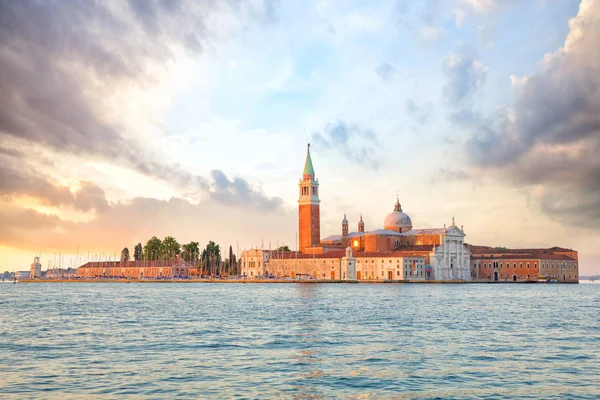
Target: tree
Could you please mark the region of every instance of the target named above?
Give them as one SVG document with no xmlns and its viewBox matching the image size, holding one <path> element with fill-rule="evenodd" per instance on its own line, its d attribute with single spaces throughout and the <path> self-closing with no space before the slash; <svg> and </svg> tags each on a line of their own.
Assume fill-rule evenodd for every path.
<svg viewBox="0 0 600 400">
<path fill-rule="evenodd" d="M 182 246 L 182 258 L 186 261 L 196 265 L 200 257 L 199 242 L 193 242 L 193 241 L 189 243 Z"/>
<path fill-rule="evenodd" d="M 277 250 L 281 252 L 286 251 L 288 252 L 291 251 L 289 247 L 286 245 L 282 246 L 280 246 Z"/>
<path fill-rule="evenodd" d="M 232 246 L 230 244 L 229 249 L 229 256 L 227 260 L 226 269 L 227 267 L 227 272 L 229 275 L 233 275 L 232 267 L 233 259 L 234 255 L 232 250 Z"/>
<path fill-rule="evenodd" d="M 125 263 L 129 261 L 130 256 L 129 251 L 127 247 L 126 247 L 122 250 L 121 254 L 121 258 L 120 259 L 121 263 Z"/>
<path fill-rule="evenodd" d="M 135 246 L 134 251 L 134 259 L 135 261 L 139 261 L 143 259 L 143 251 L 141 243 L 139 243 Z"/>
<path fill-rule="evenodd" d="M 215 244 L 213 241 L 209 241 L 205 249 L 202 251 L 201 258 L 203 273 L 206 271 L 209 275 L 217 272 L 217 268 L 220 263 L 221 258 L 219 245 Z"/>
<path fill-rule="evenodd" d="M 161 240 L 154 236 L 150 239 L 149 239 L 143 249 L 144 260 L 156 260 L 159 258 L 161 245 L 162 244 Z"/>
<path fill-rule="evenodd" d="M 161 259 L 170 260 L 174 259 L 178 255 L 179 255 L 181 251 L 181 247 L 177 240 L 171 236 L 167 236 L 162 242 L 159 249 L 159 254 Z"/>
</svg>

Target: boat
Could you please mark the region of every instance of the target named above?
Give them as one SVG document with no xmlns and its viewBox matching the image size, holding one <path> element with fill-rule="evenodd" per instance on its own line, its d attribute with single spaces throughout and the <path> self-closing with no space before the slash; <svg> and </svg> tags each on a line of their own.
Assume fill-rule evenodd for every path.
<svg viewBox="0 0 600 400">
<path fill-rule="evenodd" d="M 3 278 L 0 282 L 1 283 L 5 283 L 14 284 L 18 283 L 18 280 L 16 278 L 13 280 L 5 280 Z"/>
</svg>

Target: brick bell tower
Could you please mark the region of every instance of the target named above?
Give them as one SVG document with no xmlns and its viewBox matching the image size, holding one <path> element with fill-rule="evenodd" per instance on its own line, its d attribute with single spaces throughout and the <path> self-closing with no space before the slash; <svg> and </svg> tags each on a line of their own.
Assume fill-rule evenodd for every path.
<svg viewBox="0 0 600 400">
<path fill-rule="evenodd" d="M 298 186 L 300 190 L 298 204 L 299 202 L 299 249 L 302 253 L 306 248 L 320 244 L 320 210 L 319 206 L 320 200 L 318 196 L 318 181 L 316 180 L 310 153 L 310 144 L 308 144 L 307 154 L 303 174 Z"/>
</svg>

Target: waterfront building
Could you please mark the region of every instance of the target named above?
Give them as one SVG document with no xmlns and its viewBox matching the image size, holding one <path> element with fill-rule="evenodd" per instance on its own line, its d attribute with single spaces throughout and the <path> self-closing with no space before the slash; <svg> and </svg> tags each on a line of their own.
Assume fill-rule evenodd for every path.
<svg viewBox="0 0 600 400">
<path fill-rule="evenodd" d="M 166 279 L 188 278 L 196 268 L 190 263 L 180 259 L 173 259 L 175 260 L 130 261 L 88 262 L 77 269 L 77 277 L 84 279 Z"/>
<path fill-rule="evenodd" d="M 321 279 L 396 280 L 471 280 L 470 253 L 464 242 L 465 234 L 462 227 L 456 225 L 453 217 L 451 226 L 432 229 L 413 229 L 412 220 L 403 210 L 397 198 L 393 210 L 384 220 L 382 228 L 366 231 L 362 214 L 357 224 L 357 232 L 350 232 L 347 216 L 341 221 L 341 235 L 331 235 L 320 239 L 320 210 L 319 183 L 315 173 L 309 146 L 302 175 L 299 184 L 298 213 L 298 251 L 285 252 L 253 249 L 241 252 L 241 274 L 249 277 L 264 276 L 287 277 L 299 277 Z"/>
<path fill-rule="evenodd" d="M 31 265 L 29 277 L 31 279 L 40 279 L 42 276 L 42 265 L 40 262 L 40 258 L 39 256 L 35 256 L 33 261 Z"/>
<path fill-rule="evenodd" d="M 244 250 L 240 259 L 241 275 L 249 277 L 305 278 L 341 280 L 408 281 L 430 280 L 447 281 L 541 281 L 578 282 L 579 277 L 577 251 L 556 247 L 545 249 L 511 249 L 469 245 L 463 241 L 466 236 L 463 226 L 458 227 L 453 216 L 451 225 L 438 228 L 416 229 L 409 215 L 404 212 L 398 198 L 391 213 L 383 220 L 383 227 L 368 231 L 361 213 L 355 232 L 350 231 L 347 215 L 343 215 L 340 233 L 321 238 L 319 184 L 313 165 L 309 146 L 299 186 L 298 211 L 298 251 L 287 251 L 256 249 Z"/>
<path fill-rule="evenodd" d="M 524 282 L 545 281 L 575 283 L 579 282 L 578 254 L 575 250 L 556 247 L 549 248 L 519 249 L 496 248 L 485 246 L 469 246 L 471 253 L 471 267 L 473 278 L 477 280 L 490 281 L 503 281 Z"/>
<path fill-rule="evenodd" d="M 77 275 L 77 268 L 50 268 L 44 272 L 44 276 L 43 274 L 44 279 L 54 280 L 55 279 L 74 279 Z"/>
<path fill-rule="evenodd" d="M 31 271 L 16 271 L 14 274 L 14 278 L 15 278 L 18 280 L 26 280 L 30 278 Z"/>
</svg>

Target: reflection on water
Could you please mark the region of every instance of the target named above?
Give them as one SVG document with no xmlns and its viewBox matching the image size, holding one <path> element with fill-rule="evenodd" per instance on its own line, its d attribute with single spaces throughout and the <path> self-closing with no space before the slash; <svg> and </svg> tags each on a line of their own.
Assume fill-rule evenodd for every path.
<svg viewBox="0 0 600 400">
<path fill-rule="evenodd" d="M 337 397 L 359 399 L 390 398 L 566 398 L 599 398 L 597 379 L 600 374 L 600 285 L 355 285 L 333 284 L 250 285 L 174 284 L 6 284 L 0 290 L 0 397 L 17 396 L 55 398 L 97 396 L 148 398 L 285 398 L 312 399 Z"/>
</svg>

